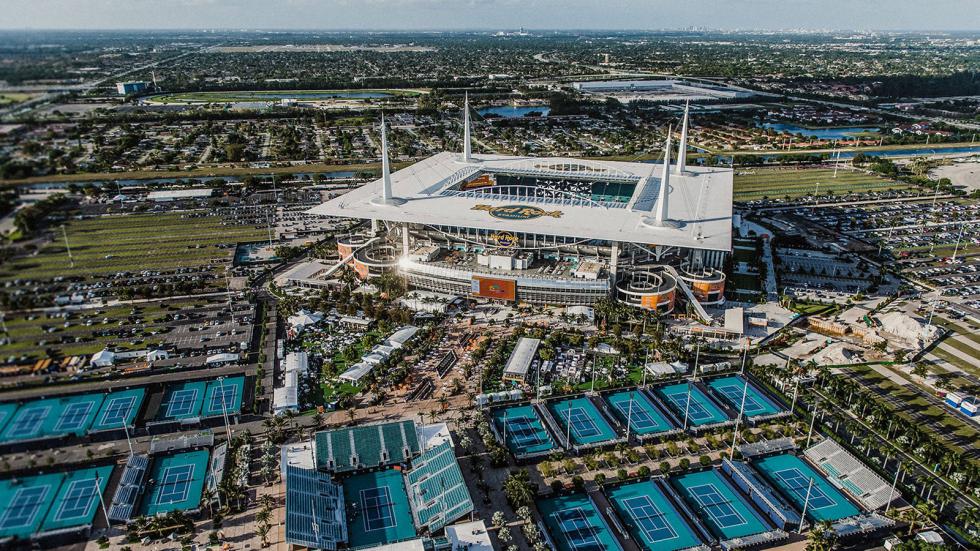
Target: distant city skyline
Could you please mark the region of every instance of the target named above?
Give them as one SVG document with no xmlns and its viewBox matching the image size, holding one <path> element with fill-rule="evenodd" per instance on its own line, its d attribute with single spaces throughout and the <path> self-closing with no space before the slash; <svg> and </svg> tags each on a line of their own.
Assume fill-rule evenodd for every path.
<svg viewBox="0 0 980 551">
<path fill-rule="evenodd" d="M 543 29 L 652 30 L 703 27 L 724 30 L 869 30 L 980 31 L 980 10 L 975 0 L 866 0 L 857 2 L 841 0 L 689 0 L 682 2 L 663 0 L 205 0 L 0 0 L 5 17 L 0 22 L 1 29 L 169 29 L 368 30 L 480 30 Z"/>
</svg>

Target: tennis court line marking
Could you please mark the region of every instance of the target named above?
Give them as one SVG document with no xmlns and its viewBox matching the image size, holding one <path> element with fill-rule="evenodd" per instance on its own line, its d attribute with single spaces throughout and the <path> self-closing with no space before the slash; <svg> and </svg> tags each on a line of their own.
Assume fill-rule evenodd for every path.
<svg viewBox="0 0 980 551">
<path fill-rule="evenodd" d="M 577 439 L 582 440 L 580 439 L 601 435 L 602 433 L 593 417 L 586 412 L 585 408 L 578 406 L 570 406 L 564 410 L 559 410 L 562 417 L 565 422 L 571 425 L 572 431 Z"/>
<path fill-rule="evenodd" d="M 136 400 L 136 396 L 125 396 L 121 397 L 110 398 L 110 402 L 103 414 L 99 423 L 100 426 L 108 425 L 110 422 L 117 423 L 121 426 L 130 414 Z M 125 402 L 125 406 L 119 405 Z M 121 413 L 124 409 L 126 413 Z"/>
<path fill-rule="evenodd" d="M 0 520 L 0 528 L 4 529 L 19 528 L 31 526 L 36 522 L 41 507 L 51 488 L 49 484 L 18 489 L 8 504 Z"/>
<path fill-rule="evenodd" d="M 671 401 L 680 412 L 687 412 L 687 415 L 690 420 L 699 421 L 710 419 L 714 417 L 701 402 L 700 399 L 695 399 L 695 395 L 692 389 L 689 399 L 686 391 L 666 394 L 667 398 Z"/>
<path fill-rule="evenodd" d="M 95 404 L 91 401 L 85 402 L 78 402 L 70 404 L 63 409 L 59 417 L 54 430 L 59 432 L 67 430 L 69 431 L 81 429 L 87 418 L 92 411 Z"/>
<path fill-rule="evenodd" d="M 372 487 L 360 490 L 360 497 L 364 519 L 363 523 L 365 532 L 370 532 L 397 527 L 397 520 L 394 513 L 394 504 L 391 499 L 389 487 L 385 486 Z M 368 511 L 376 511 L 376 516 L 370 519 Z M 381 522 L 381 526 L 374 528 L 369 527 L 376 522 Z M 368 506 L 369 500 L 375 505 Z M 379 499 L 384 497 L 384 503 Z"/>
<path fill-rule="evenodd" d="M 783 470 L 773 472 L 773 475 L 778 476 L 786 488 L 806 501 L 806 490 L 809 486 L 809 478 L 804 475 L 801 470 L 795 467 L 791 467 Z M 808 508 L 812 510 L 818 510 L 838 505 L 836 501 L 824 492 L 815 479 L 810 494 Z M 804 480 L 803 486 L 796 486 L 791 484 L 790 480 Z M 824 504 L 816 505 L 817 502 Z M 783 473 L 790 473 L 788 476 Z"/>
<path fill-rule="evenodd" d="M 633 430 L 643 430 L 660 427 L 660 423 L 651 415 L 643 401 L 631 398 L 612 402 L 613 406 L 623 417 L 629 421 Z M 631 414 L 630 409 L 631 403 L 633 404 Z"/>
<path fill-rule="evenodd" d="M 706 511 L 720 528 L 726 529 L 748 524 L 748 522 L 732 504 L 731 500 L 727 500 L 714 483 L 703 484 L 689 487 L 688 490 L 698 502 L 702 509 Z M 715 506 L 726 506 L 730 512 L 727 512 L 723 515 L 716 514 L 715 511 L 708 508 Z M 723 517 L 732 517 L 737 518 L 740 522 L 722 524 L 719 519 Z M 703 498 L 714 495 L 720 500 L 712 503 L 706 503 Z M 706 487 L 710 491 L 703 495 L 699 490 Z"/>
<path fill-rule="evenodd" d="M 54 516 L 54 520 L 60 522 L 86 518 L 95 503 L 99 489 L 98 480 L 94 477 L 90 479 L 75 480 L 71 482 Z M 70 510 L 76 511 L 74 515 L 69 515 L 66 511 Z"/>
<path fill-rule="evenodd" d="M 591 548 L 593 545 L 600 546 L 597 536 L 597 531 L 595 527 L 588 522 L 583 510 L 581 507 L 570 507 L 572 508 L 562 509 L 551 514 L 557 518 L 562 535 L 572 549 L 587 548 Z M 572 540 L 571 534 L 575 533 L 580 534 L 585 531 L 587 536 L 577 542 Z M 563 518 L 563 513 L 572 512 L 573 518 Z M 573 529 L 568 529 L 566 523 L 573 523 Z M 581 526 L 574 526 L 574 521 L 581 521 Z"/>
<path fill-rule="evenodd" d="M 672 539 L 676 539 L 680 536 L 667 521 L 666 514 L 659 509 L 649 496 L 643 495 L 624 499 L 622 503 L 628 508 L 631 517 L 650 542 L 655 543 L 664 542 Z M 651 530 L 643 521 L 656 519 L 660 522 Z M 638 515 L 637 511 L 645 510 L 652 509 L 653 513 L 649 513 L 641 519 Z M 666 530 L 669 536 L 665 537 L 658 537 L 651 534 L 654 532 L 661 532 Z M 634 506 L 635 501 L 643 501 L 644 503 Z"/>
<path fill-rule="evenodd" d="M 195 470 L 195 465 L 191 464 L 182 464 L 184 465 L 170 466 L 166 467 L 160 487 L 161 488 L 156 501 L 156 505 L 179 503 L 187 500 L 191 483 Z M 173 499 L 179 495 L 180 499 Z M 180 488 L 179 493 L 175 488 Z M 174 489 L 168 487 L 173 485 Z"/>
<path fill-rule="evenodd" d="M 49 405 L 22 410 L 24 414 L 19 414 L 12 421 L 5 431 L 10 438 L 17 439 L 23 438 L 35 435 L 39 431 L 44 420 L 52 409 Z"/>
</svg>

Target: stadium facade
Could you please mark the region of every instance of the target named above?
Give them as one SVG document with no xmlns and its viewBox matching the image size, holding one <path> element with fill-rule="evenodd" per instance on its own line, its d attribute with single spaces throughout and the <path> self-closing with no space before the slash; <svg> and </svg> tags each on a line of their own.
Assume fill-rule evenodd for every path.
<svg viewBox="0 0 980 551">
<path fill-rule="evenodd" d="M 732 169 L 686 165 L 688 112 L 685 108 L 676 163 L 672 163 L 670 130 L 662 163 L 649 163 L 473 154 L 471 148 L 468 101 L 464 110 L 463 153 L 441 152 L 396 172 L 390 173 L 385 125 L 382 118 L 382 178 L 311 209 L 316 214 L 370 220 L 371 234 L 340 237 L 337 249 L 363 280 L 393 271 L 405 277 L 410 287 L 462 296 L 553 305 L 591 305 L 607 296 L 637 307 L 669 313 L 683 300 L 703 313 L 702 306 L 723 303 L 725 278 L 721 269 L 732 246 Z"/>
</svg>

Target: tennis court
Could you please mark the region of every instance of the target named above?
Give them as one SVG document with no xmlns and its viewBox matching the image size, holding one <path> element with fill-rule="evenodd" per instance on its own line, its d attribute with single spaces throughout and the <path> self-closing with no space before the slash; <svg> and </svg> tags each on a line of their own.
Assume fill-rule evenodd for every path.
<svg viewBox="0 0 980 551">
<path fill-rule="evenodd" d="M 724 422 L 731 419 L 718 407 L 696 386 L 685 383 L 681 383 L 658 388 L 655 392 L 669 405 L 682 421 L 687 411 L 688 426 L 699 426 Z M 690 396 L 690 403 L 688 407 L 688 396 Z"/>
<path fill-rule="evenodd" d="M 0 538 L 15 536 L 21 538 L 27 538 L 38 532 L 55 497 L 64 475 L 59 473 L 0 481 L 0 506 Z"/>
<path fill-rule="evenodd" d="M 604 398 L 618 419 L 624 426 L 629 423 L 631 432 L 641 436 L 665 432 L 675 428 L 656 407 L 644 393 L 638 390 L 631 391 L 619 391 L 605 396 Z"/>
<path fill-rule="evenodd" d="M 808 519 L 814 522 L 826 521 L 834 521 L 859 514 L 860 510 L 839 491 L 800 458 L 790 453 L 763 458 L 750 464 L 765 476 L 793 503 L 797 510 L 802 511 L 811 477 L 813 481 L 806 513 Z"/>
<path fill-rule="evenodd" d="M 196 417 L 200 416 L 201 411 L 204 401 L 207 383 L 203 381 L 188 382 L 171 384 L 166 389 L 157 418 L 161 420 L 178 420 Z"/>
<path fill-rule="evenodd" d="M 91 525 L 96 516 L 100 513 L 99 495 L 104 493 L 112 472 L 112 465 L 78 470 L 67 474 L 64 479 L 54 499 L 40 531 L 44 532 Z"/>
<path fill-rule="evenodd" d="M 491 416 L 497 429 L 504 438 L 506 445 L 515 456 L 520 456 L 548 452 L 556 447 L 555 443 L 544 427 L 542 421 L 532 406 L 526 405 L 524 406 L 516 406 L 491 410 Z"/>
<path fill-rule="evenodd" d="M 717 470 L 713 469 L 674 477 L 672 481 L 691 508 L 719 539 L 725 540 L 752 535 L 768 531 L 768 525 L 721 475 Z"/>
<path fill-rule="evenodd" d="M 642 543 L 645 548 L 651 551 L 672 551 L 694 547 L 702 543 L 688 524 L 667 497 L 653 481 L 647 480 L 613 488 L 607 492 L 618 516 L 635 540 Z"/>
<path fill-rule="evenodd" d="M 69 434 L 82 435 L 86 433 L 102 403 L 103 394 L 87 394 L 83 395 L 35 400 L 24 404 L 14 411 L 0 434 L 0 441 L 6 442 L 63 436 Z"/>
<path fill-rule="evenodd" d="M 417 532 L 413 522 L 407 492 L 401 471 L 392 469 L 382 471 L 365 473 L 352 476 L 343 482 L 344 497 L 347 509 L 349 547 L 371 546 L 399 541 L 416 537 Z"/>
<path fill-rule="evenodd" d="M 575 494 L 570 496 L 565 496 L 541 500 L 537 502 L 538 507 L 552 540 L 559 551 L 602 551 L 622 549 L 604 520 L 587 494 Z"/>
<path fill-rule="evenodd" d="M 121 429 L 124 425 L 132 427 L 145 396 L 144 387 L 126 390 L 113 392 L 107 395 L 93 421 L 90 432 Z"/>
<path fill-rule="evenodd" d="M 154 457 L 149 477 L 149 484 L 141 505 L 141 514 L 151 516 L 176 510 L 186 511 L 199 508 L 210 453 L 206 449 L 170 455 Z"/>
<path fill-rule="evenodd" d="M 618 436 L 596 407 L 588 398 L 581 397 L 547 403 L 547 407 L 557 421 L 559 428 L 571 436 L 572 443 L 576 445 L 586 445 L 614 440 Z"/>
<path fill-rule="evenodd" d="M 201 417 L 222 416 L 226 413 L 230 415 L 238 414 L 241 410 L 243 391 L 245 379 L 241 376 L 208 382 L 203 401 Z"/>
<path fill-rule="evenodd" d="M 764 394 L 745 378 L 741 376 L 729 376 L 712 380 L 706 384 L 722 397 L 721 398 L 737 412 L 742 406 L 743 393 L 745 398 L 743 414 L 747 417 L 752 417 L 776 414 L 783 410 L 768 398 Z"/>
<path fill-rule="evenodd" d="M 18 406 L 14 403 L 0 403 L 0 432 L 1 434 L 6 425 L 12 417 Z"/>
</svg>

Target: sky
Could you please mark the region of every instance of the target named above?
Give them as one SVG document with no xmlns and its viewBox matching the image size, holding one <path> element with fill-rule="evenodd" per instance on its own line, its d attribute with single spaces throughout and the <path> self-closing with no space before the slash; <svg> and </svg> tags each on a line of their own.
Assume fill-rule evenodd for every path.
<svg viewBox="0 0 980 551">
<path fill-rule="evenodd" d="M 980 30 L 980 0 L 0 0 L 0 29 L 252 29 L 403 30 L 528 29 L 672 29 L 698 26 L 720 29 Z"/>
</svg>

